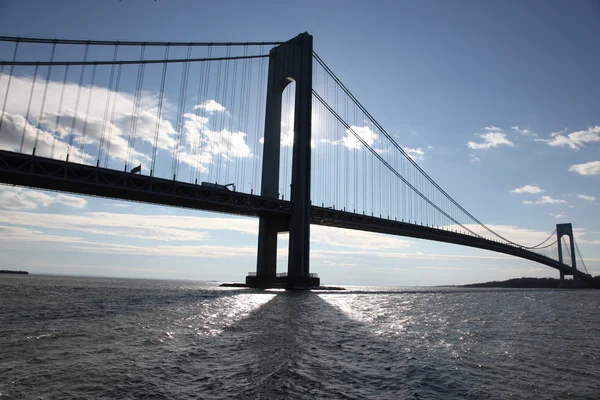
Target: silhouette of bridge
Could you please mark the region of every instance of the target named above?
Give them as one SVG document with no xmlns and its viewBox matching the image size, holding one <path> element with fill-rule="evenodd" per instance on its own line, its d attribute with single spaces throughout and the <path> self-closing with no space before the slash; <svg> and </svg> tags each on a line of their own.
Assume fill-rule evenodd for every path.
<svg viewBox="0 0 600 400">
<path fill-rule="evenodd" d="M 579 280 L 591 280 L 574 238 L 571 224 L 560 224 L 542 242 L 527 246 L 508 239 L 474 217 L 418 166 L 419 150 L 403 148 L 374 118 L 313 50 L 313 37 L 305 33 L 287 42 L 202 43 L 198 42 L 132 42 L 0 37 L 0 102 L 0 183 L 133 201 L 257 217 L 259 221 L 257 269 L 245 278 L 251 287 L 318 287 L 320 279 L 309 271 L 310 224 L 397 235 L 468 246 L 524 258 L 559 270 L 561 280 L 568 274 Z M 288 273 L 277 273 L 277 234 L 289 231 Z"/>
</svg>

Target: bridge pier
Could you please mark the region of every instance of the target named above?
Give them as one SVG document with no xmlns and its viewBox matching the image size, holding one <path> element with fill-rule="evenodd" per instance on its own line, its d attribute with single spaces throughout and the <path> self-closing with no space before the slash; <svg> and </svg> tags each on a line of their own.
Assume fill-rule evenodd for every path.
<svg viewBox="0 0 600 400">
<path fill-rule="evenodd" d="M 319 278 L 311 276 L 309 265 L 310 235 L 311 123 L 312 105 L 312 64 L 313 38 L 308 33 L 304 33 L 291 40 L 274 48 L 270 52 L 267 93 L 261 191 L 261 195 L 274 199 L 278 198 L 279 189 L 282 95 L 285 88 L 290 82 L 296 82 L 295 90 L 294 133 L 290 205 L 289 219 L 285 219 L 266 213 L 260 216 L 256 275 L 249 275 L 245 282 L 252 287 L 318 287 L 320 283 Z M 277 276 L 277 233 L 289 231 L 288 271 L 286 276 Z"/>
<path fill-rule="evenodd" d="M 557 224 L 556 227 L 557 238 L 558 256 L 560 263 L 564 263 L 563 259 L 562 238 L 565 234 L 569 237 L 570 241 L 570 247 L 571 265 L 574 270 L 577 271 L 575 249 L 572 225 L 571 223 L 564 223 L 562 224 Z M 567 275 L 564 271 L 560 271 L 560 287 L 565 287 L 565 281 L 564 277 Z M 573 273 L 573 280 L 577 280 L 577 274 Z"/>
<path fill-rule="evenodd" d="M 560 288 L 565 287 L 565 273 L 562 271 L 560 271 L 560 281 L 559 286 L 562 287 Z"/>
</svg>

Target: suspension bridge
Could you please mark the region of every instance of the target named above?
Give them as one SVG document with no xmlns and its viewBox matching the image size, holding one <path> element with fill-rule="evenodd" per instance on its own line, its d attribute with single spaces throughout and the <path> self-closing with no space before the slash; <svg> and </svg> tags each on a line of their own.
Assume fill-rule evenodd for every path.
<svg viewBox="0 0 600 400">
<path fill-rule="evenodd" d="M 314 224 L 432 240 L 488 250 L 534 261 L 558 270 L 562 281 L 567 274 L 578 280 L 592 280 L 577 246 L 571 224 L 559 224 L 542 242 L 522 244 L 509 239 L 474 217 L 440 186 L 417 164 L 418 152 L 401 146 L 375 119 L 313 49 L 313 38 L 306 32 L 286 42 L 153 42 L 66 40 L 34 38 L 0 37 L 0 183 L 247 216 L 259 217 L 257 269 L 245 278 L 251 287 L 276 287 L 319 286 L 319 277 L 309 271 L 310 225 Z M 277 273 L 277 234 L 289 231 L 288 271 Z"/>
</svg>

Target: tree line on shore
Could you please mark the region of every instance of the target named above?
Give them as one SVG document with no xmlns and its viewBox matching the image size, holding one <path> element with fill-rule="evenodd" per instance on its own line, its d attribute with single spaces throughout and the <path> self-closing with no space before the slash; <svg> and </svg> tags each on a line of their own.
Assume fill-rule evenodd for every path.
<svg viewBox="0 0 600 400">
<path fill-rule="evenodd" d="M 552 278 L 536 278 L 528 277 L 516 278 L 503 281 L 495 281 L 463 285 L 463 287 L 505 288 L 600 288 L 600 274 L 599 276 L 595 276 L 591 282 L 570 280 L 564 279 L 562 286 L 560 279 Z"/>
</svg>

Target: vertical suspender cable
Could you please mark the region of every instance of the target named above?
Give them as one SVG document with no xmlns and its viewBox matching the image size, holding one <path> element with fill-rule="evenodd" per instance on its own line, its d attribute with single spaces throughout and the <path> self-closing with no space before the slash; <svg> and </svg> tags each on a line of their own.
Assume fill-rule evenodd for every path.
<svg viewBox="0 0 600 400">
<path fill-rule="evenodd" d="M 579 256 L 579 258 L 584 269 L 587 273 L 589 273 L 586 266 L 580 251 L 578 246 L 577 243 L 574 238 L 573 238 L 576 250 Z"/>
<path fill-rule="evenodd" d="M 195 108 L 195 113 L 193 149 L 193 158 L 194 180 L 196 183 L 200 175 L 202 167 L 202 154 L 204 138 L 203 136 L 207 127 L 208 121 L 205 120 L 206 114 L 206 110 L 202 106 L 202 101 L 207 101 L 208 91 L 210 76 L 210 69 L 211 63 L 202 63 L 198 85 L 197 98 Z M 209 59 L 212 54 L 212 47 L 209 46 L 207 51 Z"/>
<path fill-rule="evenodd" d="M 205 79 L 204 78 L 203 97 L 204 101 L 208 101 L 210 87 L 211 67 L 212 63 L 207 63 Z M 198 162 L 202 163 L 203 147 L 203 137 L 201 133 L 199 143 Z M 208 123 L 207 112 L 206 108 L 202 108 L 202 115 L 206 120 L 205 124 L 209 124 Z M 212 55 L 212 46 L 209 46 L 208 51 L 208 57 L 210 58 Z M 210 156 L 209 149 L 205 146 L 204 150 Z M 206 161 L 210 167 L 211 160 L 207 157 Z M 203 133 L 207 130 L 208 126 L 206 125 L 203 128 Z M 199 163 L 197 170 L 200 171 L 201 166 Z M 208 137 L 206 139 L 207 145 L 209 144 Z M 205 169 L 208 171 L 208 168 Z"/>
<path fill-rule="evenodd" d="M 159 95 L 156 119 L 154 141 L 153 145 L 153 149 L 150 173 L 151 176 L 154 176 L 156 169 L 156 157 L 162 117 L 162 110 L 164 95 L 164 89 L 168 63 L 163 63 L 161 78 L 161 82 Z M 173 180 L 175 180 L 175 173 L 176 157 L 174 153 L 173 159 L 173 163 L 172 170 Z M 165 46 L 165 53 L 164 60 L 168 59 L 170 45 Z"/>
<path fill-rule="evenodd" d="M 345 180 L 344 185 L 344 207 L 350 208 L 350 194 L 349 190 L 350 170 L 350 166 L 349 157 L 351 153 L 349 149 L 345 146 L 343 146 L 344 164 L 345 165 L 344 172 L 344 176 Z M 346 95 L 344 103 L 346 118 L 349 119 L 348 110 L 348 99 Z"/>
<path fill-rule="evenodd" d="M 36 134 L 32 152 L 32 155 L 35 155 L 37 146 L 38 146 L 39 135 L 42 125 L 44 115 L 44 111 L 47 94 L 48 86 L 51 74 L 52 69 L 52 65 L 50 65 L 47 72 L 42 100 L 40 112 L 38 119 L 38 122 L 36 130 Z M 54 42 L 52 48 L 51 53 L 50 62 L 53 62 L 55 53 L 56 46 L 56 42 Z"/>
<path fill-rule="evenodd" d="M 69 66 L 67 65 L 65 69 L 62 85 L 58 108 L 56 117 L 55 122 L 54 132 L 51 149 L 50 156 L 51 158 L 55 158 L 54 157 L 55 146 L 57 138 L 60 134 L 58 129 L 59 129 L 60 120 L 62 113 L 62 107 L 67 79 L 68 78 Z"/>
<path fill-rule="evenodd" d="M 13 74 L 14 66 L 14 64 L 12 64 L 9 71 L 8 81 L 7 83 L 6 92 L 4 96 L 4 100 L 2 108 L 2 112 L 0 116 L 0 133 L 2 130 L 2 126 L 4 119 L 6 106 L 10 89 L 11 82 Z M 15 46 L 13 54 L 12 62 L 14 63 L 16 59 L 18 49 L 19 45 L 19 39 L 17 39 L 15 43 Z"/>
<path fill-rule="evenodd" d="M 39 66 L 37 65 L 36 64 L 35 69 L 34 76 L 29 97 L 28 104 L 24 121 L 22 136 L 21 140 L 20 149 L 21 154 L 23 152 L 24 142 L 26 134 L 27 127 L 29 126 L 29 116 L 32 99 L 34 92 Z"/>
<path fill-rule="evenodd" d="M 180 150 L 183 133 L 183 115 L 187 98 L 187 89 L 189 74 L 189 69 L 190 63 L 186 62 L 183 66 L 182 71 L 177 115 L 177 122 L 176 126 L 177 136 L 175 139 L 175 146 L 173 156 L 172 174 L 174 178 L 178 175 L 179 163 L 179 150 Z M 188 46 L 187 55 L 187 59 L 191 59 L 191 46 Z"/>
<path fill-rule="evenodd" d="M 232 152 L 232 142 L 234 138 L 233 125 L 233 117 L 235 114 L 239 118 L 243 117 L 237 113 L 236 106 L 236 90 L 238 63 L 233 61 L 234 68 L 233 69 L 232 94 L 231 107 L 231 111 L 229 119 L 228 129 L 229 133 L 229 140 L 227 140 L 227 152 L 225 158 L 228 163 L 225 172 L 225 184 L 229 184 L 229 171 L 231 167 Z M 236 166 L 237 164 L 237 157 L 235 154 L 232 156 L 236 158 Z"/>
<path fill-rule="evenodd" d="M 211 157 L 211 161 L 209 165 L 208 172 L 208 181 L 211 182 L 216 181 L 216 174 L 213 180 L 213 167 L 215 159 L 215 152 L 219 150 L 215 146 L 215 135 L 220 133 L 220 131 L 217 124 L 213 124 L 212 134 L 209 141 L 210 147 L 208 151 Z M 222 61 L 218 61 L 217 74 L 215 93 L 215 101 L 220 101 L 219 94 L 221 85 L 221 81 Z"/>
<path fill-rule="evenodd" d="M 254 60 L 248 60 L 248 65 L 246 73 L 247 74 L 246 97 L 245 106 L 246 104 L 244 125 L 244 131 L 247 135 L 246 138 L 248 147 L 250 147 L 250 140 L 248 136 L 250 129 L 250 114 L 251 102 L 250 100 L 252 92 L 251 90 L 252 86 L 253 78 L 253 68 Z M 249 160 L 256 158 L 256 148 L 253 148 L 248 157 L 247 157 L 242 164 L 241 174 L 242 184 L 251 184 L 251 180 L 246 174 L 246 167 Z M 246 187 L 246 193 L 248 190 Z"/>
<path fill-rule="evenodd" d="M 200 63 L 200 70 L 198 74 L 198 86 L 196 94 L 196 101 L 193 108 L 195 116 L 192 122 L 194 129 L 189 129 L 189 136 L 190 154 L 191 158 L 189 168 L 190 166 L 190 174 L 189 176 L 190 182 L 197 182 L 196 173 L 196 160 L 199 140 L 201 140 L 199 131 L 198 130 L 199 124 L 198 120 L 199 116 L 199 109 L 201 94 L 201 87 L 204 77 L 204 70 L 207 63 Z"/>
<path fill-rule="evenodd" d="M 142 89 L 144 73 L 145 64 L 140 63 L 138 67 L 133 110 L 130 122 L 130 125 L 128 141 L 127 156 L 125 163 L 125 172 L 132 159 L 135 147 L 135 140 L 137 123 L 138 113 L 139 113 L 140 99 Z M 141 48 L 140 57 L 140 61 L 143 61 L 144 57 L 145 49 L 145 44 Z"/>
<path fill-rule="evenodd" d="M 75 106 L 73 113 L 72 121 L 67 152 L 66 161 L 70 160 L 69 159 L 71 147 L 73 144 L 73 142 L 77 120 L 77 116 L 81 91 L 82 86 L 85 72 L 85 65 L 83 65 L 81 69 L 80 77 L 78 86 L 77 91 Z M 85 47 L 83 62 L 86 62 L 88 54 L 89 48 L 89 43 L 87 43 Z"/>
<path fill-rule="evenodd" d="M 83 149 L 84 149 L 87 130 L 89 114 L 95 81 L 96 72 L 98 66 L 94 65 L 92 70 L 92 74 L 87 105 L 86 110 L 85 119 L 83 127 L 81 140 L 80 147 L 80 160 L 83 161 L 84 157 Z"/>
<path fill-rule="evenodd" d="M 115 124 L 116 108 L 119 97 L 120 82 L 121 78 L 122 69 L 122 65 L 119 65 L 117 69 L 117 75 L 113 97 L 111 116 L 108 135 L 106 142 L 106 148 L 104 162 L 104 167 L 107 168 L 110 155 L 111 146 L 112 142 L 112 135 L 115 128 Z"/>
<path fill-rule="evenodd" d="M 215 182 L 221 180 L 221 164 L 224 157 L 223 164 L 227 163 L 227 156 L 223 157 L 224 148 L 223 143 L 224 137 L 227 133 L 225 126 L 225 121 L 227 106 L 227 102 L 229 87 L 229 78 L 230 60 L 226 60 L 225 65 L 224 80 L 222 96 L 222 105 L 225 109 L 221 114 L 219 129 L 218 159 Z M 230 57 L 231 53 L 231 47 L 227 46 L 226 57 Z M 223 168 L 228 168 L 224 164 Z"/>
<path fill-rule="evenodd" d="M 244 117 L 241 123 L 240 131 L 246 132 L 246 141 L 249 141 L 248 135 L 249 131 L 250 98 L 251 93 L 252 73 L 252 67 L 253 63 L 252 60 L 244 60 L 245 70 L 244 69 L 245 91 L 245 96 L 242 104 L 244 105 Z M 242 189 L 239 191 L 244 191 L 247 179 L 246 174 L 246 169 L 247 159 L 255 157 L 255 155 L 251 150 L 249 157 L 245 157 L 241 162 L 239 184 Z M 245 47 L 244 55 L 248 55 L 248 47 Z M 245 144 L 249 146 L 250 142 Z"/>
<path fill-rule="evenodd" d="M 108 121 L 110 101 L 111 96 L 113 88 L 115 68 L 115 63 L 111 67 L 108 87 L 105 106 L 104 115 L 102 122 L 101 133 L 100 140 L 98 148 L 97 161 L 97 166 L 99 165 L 102 155 L 105 143 L 105 138 L 106 128 Z M 114 49 L 113 62 L 115 62 L 118 53 L 119 45 L 117 44 Z"/>
<path fill-rule="evenodd" d="M 246 79 L 247 59 L 244 59 L 242 63 L 241 81 L 240 98 L 240 106 L 239 108 L 240 114 L 238 117 L 238 124 L 237 131 L 241 134 L 243 131 L 243 125 L 245 117 L 246 117 L 245 108 L 247 102 L 246 95 L 246 87 L 247 83 Z M 243 165 L 244 159 L 240 160 L 241 157 L 239 153 L 240 148 L 236 157 L 235 168 L 234 182 L 236 182 L 239 189 L 239 191 L 243 191 L 243 180 L 239 179 L 240 164 Z M 248 48 L 245 45 L 244 52 L 244 56 L 247 56 L 247 52 Z"/>
<path fill-rule="evenodd" d="M 262 161 L 263 147 L 258 140 L 262 136 L 264 140 L 264 131 L 261 130 L 264 121 L 263 106 L 263 99 L 261 97 L 262 91 L 263 93 L 265 62 L 263 61 L 259 61 L 258 76 L 258 83 L 256 104 L 257 104 L 256 110 L 255 127 L 255 142 L 254 146 L 257 157 L 254 158 L 252 187 L 256 190 L 256 193 L 261 193 L 259 171 L 259 165 Z M 262 45 L 260 48 L 261 54 L 264 50 Z"/>
</svg>

